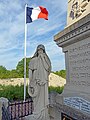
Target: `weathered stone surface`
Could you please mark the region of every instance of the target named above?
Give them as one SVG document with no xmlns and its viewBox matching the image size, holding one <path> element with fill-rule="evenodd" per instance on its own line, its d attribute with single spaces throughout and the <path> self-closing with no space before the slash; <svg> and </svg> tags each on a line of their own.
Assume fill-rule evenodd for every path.
<svg viewBox="0 0 90 120">
<path fill-rule="evenodd" d="M 67 28 L 66 27 L 65 31 L 63 35 L 60 34 L 55 36 L 55 40 L 58 46 L 63 48 L 63 52 L 65 53 L 66 70 L 67 76 L 66 74 L 67 83 L 65 87 L 63 95 L 64 94 L 68 94 L 73 96 L 73 93 L 78 96 L 82 97 L 87 100 L 90 101 L 90 69 L 90 14 L 87 15 L 87 16 L 83 18 L 75 24 L 78 24 L 76 28 L 73 27 L 70 32 L 68 30 L 65 34 Z M 77 23 L 81 23 L 80 25 Z M 74 24 L 71 26 L 75 26 Z"/>
<path fill-rule="evenodd" d="M 70 107 L 64 104 L 62 104 L 62 102 L 60 102 L 59 100 L 62 99 L 63 96 L 57 93 L 55 93 L 55 92 L 51 94 L 50 96 L 52 96 L 52 97 L 49 98 L 52 99 L 52 97 L 53 97 L 54 99 L 53 99 L 53 102 L 50 102 L 50 118 L 51 118 L 51 120 L 61 120 L 61 113 L 64 113 L 67 114 L 68 116 L 71 116 L 73 118 L 77 120 L 90 120 L 90 115 L 89 114 L 87 114 L 85 112 L 79 111 L 78 109 L 75 109 L 75 108 Z M 55 96 L 54 98 L 53 96 Z M 52 101 L 52 100 L 49 100 Z"/>
<path fill-rule="evenodd" d="M 48 93 L 48 78 L 51 71 L 51 63 L 45 51 L 45 47 L 43 45 L 39 45 L 37 48 L 37 49 L 29 64 L 29 78 L 30 82 L 29 80 L 28 92 L 31 97 L 32 97 L 34 104 L 34 108 L 33 115 L 27 117 L 26 119 L 29 120 L 49 120 L 50 118 L 49 119 L 48 108 L 49 104 Z"/>
<path fill-rule="evenodd" d="M 68 0 L 68 6 L 67 19 L 67 26 L 69 26 L 80 20 L 84 17 L 88 15 L 90 12 L 90 1 L 88 0 Z"/>
<path fill-rule="evenodd" d="M 69 115 L 73 116 L 74 119 L 77 118 L 77 120 L 89 120 L 90 118 L 86 116 L 90 116 L 90 10 L 88 5 L 86 10 L 87 12 L 80 17 L 76 19 L 71 20 L 68 15 L 68 18 L 67 25 L 65 29 L 56 35 L 54 36 L 54 40 L 59 47 L 62 47 L 63 51 L 65 54 L 66 75 L 66 84 L 64 88 L 64 90 L 61 96 L 56 97 L 57 100 L 56 100 L 58 104 L 62 104 L 60 105 L 60 109 L 61 113 L 62 111 L 68 114 Z M 68 3 L 69 6 L 71 4 L 72 7 L 74 1 L 70 0 Z M 82 0 L 76 0 L 77 4 Z M 89 6 L 90 4 L 90 1 L 88 1 L 88 4 Z M 70 9 L 68 9 L 68 13 L 70 13 Z M 61 99 L 60 101 L 58 100 Z M 72 112 L 73 110 L 73 114 Z M 71 113 L 68 113 L 69 112 Z"/>
<path fill-rule="evenodd" d="M 0 120 L 2 120 L 2 106 L 4 103 L 5 108 L 9 107 L 8 106 L 8 99 L 6 98 L 1 97 L 0 100 Z"/>
</svg>

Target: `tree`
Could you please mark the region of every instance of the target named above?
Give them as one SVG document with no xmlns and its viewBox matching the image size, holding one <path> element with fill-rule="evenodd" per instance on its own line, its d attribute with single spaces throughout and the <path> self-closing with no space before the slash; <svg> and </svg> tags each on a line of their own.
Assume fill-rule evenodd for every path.
<svg viewBox="0 0 90 120">
<path fill-rule="evenodd" d="M 1 66 L 0 67 L 0 72 L 5 72 L 7 69 L 5 67 Z"/>
<path fill-rule="evenodd" d="M 62 77 L 66 79 L 66 70 L 62 70 L 54 72 L 53 73 Z"/>
<path fill-rule="evenodd" d="M 20 78 L 24 77 L 24 58 L 20 61 L 19 61 L 16 67 L 16 69 L 11 70 L 11 71 L 6 69 L 5 67 L 1 66 L 0 67 L 0 77 L 1 79 L 10 78 Z M 31 58 L 26 58 L 26 77 L 28 77 L 28 73 L 29 69 L 28 70 L 29 63 Z"/>
<path fill-rule="evenodd" d="M 20 61 L 19 61 L 16 67 L 16 70 L 19 76 L 20 77 L 24 77 L 24 58 Z M 28 73 L 29 69 L 28 70 L 29 63 L 31 58 L 26 58 L 26 77 L 28 77 Z"/>
<path fill-rule="evenodd" d="M 18 78 L 18 76 L 19 76 L 17 71 L 14 69 L 10 71 L 10 78 Z"/>
<path fill-rule="evenodd" d="M 5 67 L 1 66 L 0 67 L 0 77 L 1 79 L 6 78 L 6 74 L 7 70 Z"/>
<path fill-rule="evenodd" d="M 60 72 L 60 76 L 66 79 L 66 70 L 61 70 Z"/>
</svg>

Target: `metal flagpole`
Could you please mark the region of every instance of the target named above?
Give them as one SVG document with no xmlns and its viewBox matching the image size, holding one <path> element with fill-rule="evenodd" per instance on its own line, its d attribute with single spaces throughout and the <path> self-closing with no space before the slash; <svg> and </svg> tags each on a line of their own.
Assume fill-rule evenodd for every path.
<svg viewBox="0 0 90 120">
<path fill-rule="evenodd" d="M 26 46 L 27 34 L 27 28 L 26 19 L 26 15 L 27 3 L 25 6 L 25 41 L 24 45 L 25 43 L 24 50 L 24 102 L 26 98 Z"/>
</svg>

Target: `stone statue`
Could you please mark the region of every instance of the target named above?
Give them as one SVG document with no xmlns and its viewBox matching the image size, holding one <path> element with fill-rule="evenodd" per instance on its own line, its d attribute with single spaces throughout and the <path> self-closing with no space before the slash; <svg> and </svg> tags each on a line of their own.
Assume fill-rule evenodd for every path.
<svg viewBox="0 0 90 120">
<path fill-rule="evenodd" d="M 49 107 L 48 92 L 48 77 L 51 71 L 51 64 L 50 60 L 47 55 L 45 51 L 45 47 L 42 45 L 38 45 L 37 49 L 29 64 L 29 84 L 28 91 L 29 95 L 33 98 L 34 105 L 34 109 L 33 116 L 32 114 L 30 118 L 29 116 L 29 120 L 49 120 L 48 107 Z"/>
</svg>

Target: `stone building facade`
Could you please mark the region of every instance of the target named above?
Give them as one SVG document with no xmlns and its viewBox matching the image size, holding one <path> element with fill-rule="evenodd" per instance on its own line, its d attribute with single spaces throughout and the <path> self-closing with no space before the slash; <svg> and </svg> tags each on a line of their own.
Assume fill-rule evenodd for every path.
<svg viewBox="0 0 90 120">
<path fill-rule="evenodd" d="M 62 47 L 62 49 L 65 54 L 66 75 L 66 83 L 63 94 L 61 96 L 60 94 L 57 100 L 58 100 L 59 112 L 60 118 L 56 119 L 59 120 L 64 120 L 64 117 L 66 114 L 67 119 L 72 120 L 90 120 L 90 8 L 90 1 L 88 0 L 69 0 L 68 3 L 67 23 L 67 25 L 64 30 L 58 33 L 58 34 L 54 36 L 54 40 L 59 47 Z M 57 108 L 57 103 L 56 106 Z M 70 111 L 70 115 L 69 113 Z M 63 117 L 61 117 L 62 115 Z M 83 117 L 80 117 L 81 116 Z"/>
</svg>

